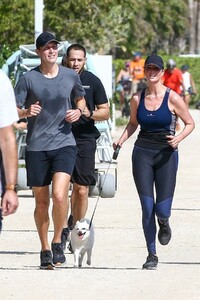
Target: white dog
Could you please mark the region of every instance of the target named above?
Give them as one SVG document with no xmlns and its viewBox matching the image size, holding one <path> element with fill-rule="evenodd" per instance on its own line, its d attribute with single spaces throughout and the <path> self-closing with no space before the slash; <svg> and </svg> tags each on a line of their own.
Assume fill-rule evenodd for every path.
<svg viewBox="0 0 200 300">
<path fill-rule="evenodd" d="M 71 233 L 71 243 L 74 255 L 74 267 L 82 267 L 82 264 L 83 258 L 86 252 L 87 252 L 87 264 L 89 265 L 91 264 L 91 260 L 92 250 L 94 242 L 94 229 L 92 224 L 90 228 L 90 221 L 87 219 L 82 219 L 79 221 L 77 221 L 75 226 Z"/>
</svg>

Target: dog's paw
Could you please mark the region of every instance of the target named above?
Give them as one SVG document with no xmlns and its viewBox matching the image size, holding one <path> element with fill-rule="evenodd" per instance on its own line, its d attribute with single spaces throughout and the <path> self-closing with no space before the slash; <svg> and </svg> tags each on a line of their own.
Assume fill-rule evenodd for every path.
<svg viewBox="0 0 200 300">
<path fill-rule="evenodd" d="M 78 265 L 74 265 L 74 268 L 79 268 L 79 266 Z"/>
<path fill-rule="evenodd" d="M 91 265 L 91 260 L 87 260 L 86 264 L 87 262 L 87 265 Z"/>
</svg>

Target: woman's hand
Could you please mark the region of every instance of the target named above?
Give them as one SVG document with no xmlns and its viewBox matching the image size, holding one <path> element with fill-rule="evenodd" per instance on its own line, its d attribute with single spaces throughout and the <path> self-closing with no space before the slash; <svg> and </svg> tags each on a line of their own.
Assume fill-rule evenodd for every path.
<svg viewBox="0 0 200 300">
<path fill-rule="evenodd" d="M 118 146 L 121 148 L 122 146 L 122 142 L 121 144 L 120 140 L 119 140 L 113 143 L 113 148 L 115 151 Z"/>
<path fill-rule="evenodd" d="M 175 136 L 171 135 L 166 135 L 166 137 L 170 146 L 175 149 L 176 148 L 177 148 L 181 140 L 180 135 Z"/>
</svg>

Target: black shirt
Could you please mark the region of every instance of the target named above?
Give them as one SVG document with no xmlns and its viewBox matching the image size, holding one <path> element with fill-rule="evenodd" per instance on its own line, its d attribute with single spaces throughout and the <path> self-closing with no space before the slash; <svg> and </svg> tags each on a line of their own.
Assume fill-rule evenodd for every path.
<svg viewBox="0 0 200 300">
<path fill-rule="evenodd" d="M 85 95 L 86 104 L 89 110 L 95 110 L 96 105 L 107 103 L 108 101 L 104 87 L 102 83 L 99 78 L 89 71 L 83 70 L 80 75 L 81 82 L 86 94 Z M 79 120 L 76 122 L 72 123 L 72 131 L 76 139 L 77 138 L 82 138 L 93 137 L 97 138 L 101 135 L 100 134 L 98 130 L 95 126 L 94 124 L 94 120 L 91 119 L 84 116 L 81 116 Z"/>
</svg>

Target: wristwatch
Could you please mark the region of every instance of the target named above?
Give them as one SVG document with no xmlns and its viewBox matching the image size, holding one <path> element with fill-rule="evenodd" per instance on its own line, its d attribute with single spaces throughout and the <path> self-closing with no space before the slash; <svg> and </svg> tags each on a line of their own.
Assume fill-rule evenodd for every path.
<svg viewBox="0 0 200 300">
<path fill-rule="evenodd" d="M 81 108 L 77 107 L 76 110 L 77 108 L 80 112 L 82 116 L 83 112 Z"/>
<path fill-rule="evenodd" d="M 8 190 L 12 190 L 17 193 L 17 184 L 9 184 L 5 186 L 6 192 Z"/>
</svg>

